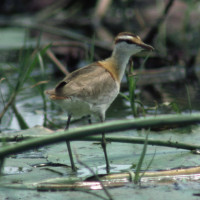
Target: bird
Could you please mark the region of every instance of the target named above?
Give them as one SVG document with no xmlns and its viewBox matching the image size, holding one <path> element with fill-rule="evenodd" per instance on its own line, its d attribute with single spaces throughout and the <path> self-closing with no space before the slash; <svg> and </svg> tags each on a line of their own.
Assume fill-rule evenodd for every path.
<svg viewBox="0 0 200 200">
<path fill-rule="evenodd" d="M 140 37 L 135 34 L 128 32 L 121 32 L 115 37 L 113 50 L 111 56 L 106 59 L 94 62 L 86 66 L 76 70 L 68 74 L 63 80 L 58 83 L 54 89 L 46 90 L 45 92 L 49 97 L 53 101 L 59 104 L 68 114 L 68 118 L 67 123 L 65 129 L 69 128 L 70 121 L 72 117 L 94 116 L 98 118 L 100 122 L 105 122 L 105 115 L 106 111 L 115 99 L 119 93 L 120 89 L 120 84 L 122 80 L 127 65 L 131 56 L 143 50 L 151 51 L 155 49 L 153 47 L 143 42 Z M 106 164 L 106 169 L 107 173 L 111 172 L 106 148 L 106 142 L 105 133 L 102 133 L 102 139 L 101 143 L 105 158 Z M 72 170 L 76 172 L 76 168 L 74 163 L 71 149 L 69 141 L 66 141 L 71 164 Z"/>
</svg>

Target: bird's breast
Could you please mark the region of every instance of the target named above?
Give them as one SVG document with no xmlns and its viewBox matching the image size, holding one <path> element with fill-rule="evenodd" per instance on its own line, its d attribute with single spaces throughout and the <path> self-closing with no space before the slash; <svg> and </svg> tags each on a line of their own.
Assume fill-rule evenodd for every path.
<svg viewBox="0 0 200 200">
<path fill-rule="evenodd" d="M 61 106 L 66 112 L 73 115 L 73 117 L 80 117 L 90 115 L 98 115 L 101 113 L 105 113 L 108 108 L 117 96 L 119 92 L 119 86 L 117 83 L 115 87 L 109 86 L 95 92 L 93 93 L 96 95 L 91 95 L 72 97 L 68 97 L 64 99 L 58 98 L 53 100 L 57 103 L 57 104 Z"/>
<path fill-rule="evenodd" d="M 78 98 L 72 97 L 73 98 L 69 98 L 62 100 L 58 100 L 57 102 L 62 108 L 64 110 L 69 114 L 73 115 L 73 117 L 80 117 L 85 116 L 91 114 L 91 107 L 90 103 Z"/>
</svg>

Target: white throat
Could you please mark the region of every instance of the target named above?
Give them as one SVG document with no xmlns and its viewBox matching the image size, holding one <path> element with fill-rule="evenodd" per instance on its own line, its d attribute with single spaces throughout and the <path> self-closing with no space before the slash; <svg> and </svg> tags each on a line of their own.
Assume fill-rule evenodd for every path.
<svg viewBox="0 0 200 200">
<path fill-rule="evenodd" d="M 115 61 L 117 70 L 119 74 L 119 75 L 120 83 L 122 79 L 127 65 L 131 56 L 142 50 L 136 46 L 137 45 L 131 47 L 131 49 L 129 45 L 125 45 L 123 41 L 122 43 L 116 45 L 113 51 L 111 58 L 112 59 Z"/>
</svg>

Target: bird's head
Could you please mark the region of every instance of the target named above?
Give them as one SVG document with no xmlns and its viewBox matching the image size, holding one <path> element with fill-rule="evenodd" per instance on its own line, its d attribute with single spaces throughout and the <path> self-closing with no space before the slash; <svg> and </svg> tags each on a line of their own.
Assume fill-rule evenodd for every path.
<svg viewBox="0 0 200 200">
<path fill-rule="evenodd" d="M 143 50 L 146 50 L 151 51 L 155 49 L 151 46 L 144 43 L 139 36 L 136 35 L 128 32 L 122 32 L 118 34 L 115 39 L 115 48 L 120 50 L 131 55 L 135 54 Z"/>
</svg>

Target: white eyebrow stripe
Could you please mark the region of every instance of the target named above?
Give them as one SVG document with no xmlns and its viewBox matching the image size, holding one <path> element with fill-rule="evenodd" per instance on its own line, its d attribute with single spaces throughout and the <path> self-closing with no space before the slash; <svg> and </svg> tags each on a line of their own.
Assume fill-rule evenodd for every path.
<svg viewBox="0 0 200 200">
<path fill-rule="evenodd" d="M 123 35 L 125 36 L 119 36 L 118 39 L 126 40 L 127 39 L 133 39 L 133 36 Z"/>
</svg>

